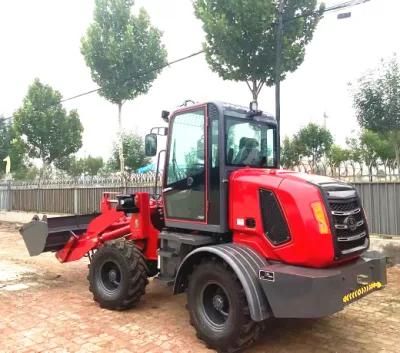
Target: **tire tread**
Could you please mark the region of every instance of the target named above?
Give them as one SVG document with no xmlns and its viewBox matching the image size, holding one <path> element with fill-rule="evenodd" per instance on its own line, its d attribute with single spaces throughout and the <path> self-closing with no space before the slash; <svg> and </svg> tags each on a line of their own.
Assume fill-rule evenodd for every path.
<svg viewBox="0 0 400 353">
<path fill-rule="evenodd" d="M 91 280 L 90 272 L 92 264 L 89 264 L 89 272 L 88 276 L 89 284 L 89 290 L 93 295 L 93 299 L 103 308 L 115 310 L 124 310 L 134 307 L 140 300 L 141 296 L 145 294 L 145 288 L 149 282 L 148 279 L 148 275 L 149 271 L 142 252 L 137 248 L 133 241 L 125 240 L 117 240 L 115 241 L 106 242 L 103 247 L 99 249 L 95 256 L 103 249 L 111 248 L 112 250 L 120 253 L 128 265 L 129 279 L 128 277 L 129 287 L 126 296 L 120 300 L 117 305 L 111 305 L 100 296 L 98 296 Z"/>
<path fill-rule="evenodd" d="M 190 323 L 196 330 L 197 337 L 205 343 L 208 348 L 214 349 L 220 352 L 225 352 L 230 353 L 242 351 L 258 340 L 265 326 L 265 322 L 256 322 L 251 319 L 250 312 L 245 294 L 240 282 L 236 275 L 229 266 L 229 265 L 224 262 L 219 261 L 217 258 L 210 258 L 206 259 L 203 259 L 200 264 L 194 266 L 193 272 L 189 277 L 189 283 L 194 273 L 204 266 L 211 264 L 214 268 L 218 267 L 226 272 L 229 277 L 236 283 L 240 297 L 240 300 L 243 305 L 243 316 L 244 320 L 241 324 L 239 334 L 235 339 L 231 341 L 229 345 L 222 345 L 209 342 L 206 336 L 201 333 L 195 326 L 195 321 L 190 313 Z M 189 306 L 188 309 L 190 311 Z"/>
</svg>

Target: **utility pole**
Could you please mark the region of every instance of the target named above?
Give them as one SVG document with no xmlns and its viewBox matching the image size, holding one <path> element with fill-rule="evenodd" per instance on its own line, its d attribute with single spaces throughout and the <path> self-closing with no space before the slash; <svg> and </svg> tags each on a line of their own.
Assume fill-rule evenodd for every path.
<svg viewBox="0 0 400 353">
<path fill-rule="evenodd" d="M 283 28 L 283 12 L 286 0 L 280 0 L 278 10 L 278 18 L 276 36 L 276 53 L 275 76 L 275 115 L 277 122 L 277 142 L 278 148 L 277 163 L 280 167 L 280 127 L 280 84 L 281 68 L 282 50 Z"/>
<path fill-rule="evenodd" d="M 277 122 L 277 140 L 278 152 L 277 161 L 278 167 L 280 164 L 280 138 L 281 134 L 280 113 L 280 79 L 282 68 L 281 66 L 282 62 L 282 48 L 284 23 L 283 18 L 284 9 L 286 4 L 286 0 L 279 0 L 278 9 L 278 16 L 276 24 L 277 25 L 276 32 L 276 48 L 275 79 L 275 115 Z M 338 11 L 354 6 L 366 3 L 371 0 L 352 0 L 326 8 L 324 12 Z M 342 19 L 350 17 L 349 13 L 339 14 L 338 19 Z M 325 121 L 326 124 L 326 118 Z"/>
<path fill-rule="evenodd" d="M 325 111 L 323 115 L 324 121 L 324 125 L 323 125 L 326 130 L 327 128 L 327 122 L 328 116 L 326 112 Z"/>
</svg>

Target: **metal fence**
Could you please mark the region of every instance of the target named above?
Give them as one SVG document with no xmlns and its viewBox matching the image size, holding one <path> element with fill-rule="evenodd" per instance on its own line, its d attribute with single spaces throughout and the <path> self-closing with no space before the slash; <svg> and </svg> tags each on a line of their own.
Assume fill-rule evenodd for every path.
<svg viewBox="0 0 400 353">
<path fill-rule="evenodd" d="M 10 210 L 11 205 L 10 198 L 10 191 L 11 183 L 9 182 L 4 183 L 0 184 L 0 210 Z"/>
<path fill-rule="evenodd" d="M 306 160 L 302 160 L 296 165 L 289 168 L 301 172 L 330 176 L 340 180 L 352 183 L 369 182 L 400 182 L 400 168 L 388 162 L 377 161 L 369 164 L 349 161 L 339 163 L 338 165 L 333 165 L 328 162 L 323 161 L 313 164 Z"/>
<path fill-rule="evenodd" d="M 386 235 L 400 235 L 400 182 L 391 183 L 387 182 L 385 183 L 358 183 L 354 184 L 357 189 L 362 201 L 368 220 L 369 227 L 371 233 Z"/>
<path fill-rule="evenodd" d="M 80 214 L 98 211 L 102 194 L 107 191 L 125 193 L 132 193 L 140 191 L 152 192 L 155 180 L 154 175 L 146 175 L 128 180 L 114 179 L 104 179 L 66 180 L 37 183 L 6 182 L 0 185 L 0 210 L 11 210 L 44 213 L 53 213 Z M 375 182 L 373 183 L 353 183 L 359 192 L 369 221 L 370 231 L 373 233 L 391 235 L 400 235 L 400 182 Z"/>
<path fill-rule="evenodd" d="M 155 179 L 154 175 L 144 175 L 136 178 L 132 177 L 127 179 L 113 178 L 92 178 L 69 180 L 65 180 L 34 182 L 9 182 L 0 184 L 0 210 L 19 211 L 43 213 L 70 214 L 81 214 L 99 211 L 101 197 L 104 192 L 113 192 L 130 194 L 141 191 L 153 193 L 154 189 Z M 156 192 L 161 192 L 158 187 Z"/>
</svg>

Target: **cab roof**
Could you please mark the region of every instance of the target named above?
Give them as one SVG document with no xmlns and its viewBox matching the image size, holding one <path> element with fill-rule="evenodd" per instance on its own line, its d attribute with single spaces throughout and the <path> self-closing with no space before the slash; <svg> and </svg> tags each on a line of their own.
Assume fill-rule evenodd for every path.
<svg viewBox="0 0 400 353">
<path fill-rule="evenodd" d="M 210 101 L 206 102 L 197 102 L 192 105 L 179 107 L 175 112 L 175 113 L 189 108 L 192 107 L 201 106 L 207 104 L 213 104 L 217 106 L 222 113 L 224 113 L 227 111 L 232 111 L 243 114 L 247 114 L 251 112 L 250 111 L 249 107 L 221 101 Z M 276 122 L 274 115 L 268 112 L 262 111 L 260 111 L 259 116 L 272 122 Z"/>
</svg>

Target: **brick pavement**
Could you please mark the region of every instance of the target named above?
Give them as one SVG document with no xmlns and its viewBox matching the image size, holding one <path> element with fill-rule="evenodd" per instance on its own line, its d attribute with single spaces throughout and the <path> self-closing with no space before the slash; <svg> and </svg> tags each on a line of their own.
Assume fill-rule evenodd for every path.
<svg viewBox="0 0 400 353">
<path fill-rule="evenodd" d="M 83 261 L 62 265 L 57 262 L 52 253 L 33 258 L 28 256 L 21 239 L 13 227 L 2 225 L 0 229 L 0 352 L 117 352 L 121 353 L 138 352 L 212 352 L 196 339 L 194 330 L 189 324 L 185 307 L 186 299 L 184 295 L 172 296 L 168 289 L 154 282 L 148 286 L 147 293 L 138 307 L 124 312 L 114 312 L 101 309 L 93 302 L 86 285 L 87 263 Z M 328 318 L 317 320 L 271 320 L 263 338 L 247 352 L 253 353 L 316 352 L 348 352 L 352 353 L 371 352 L 400 353 L 400 266 L 389 269 L 389 285 L 385 290 L 374 293 L 349 307 L 344 311 Z"/>
</svg>

